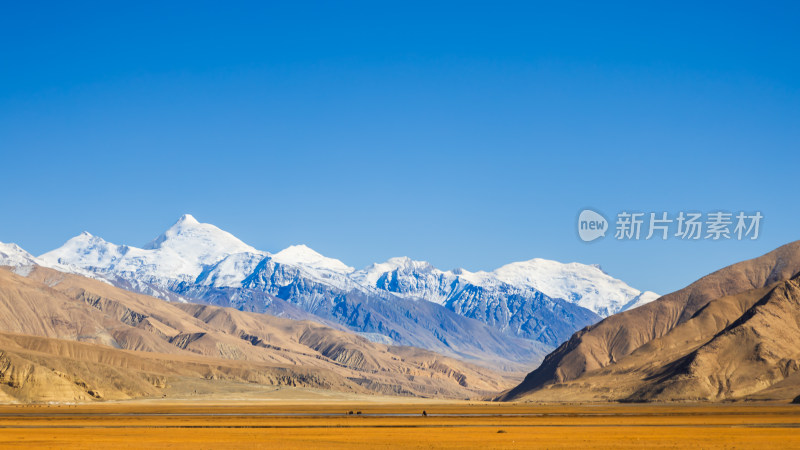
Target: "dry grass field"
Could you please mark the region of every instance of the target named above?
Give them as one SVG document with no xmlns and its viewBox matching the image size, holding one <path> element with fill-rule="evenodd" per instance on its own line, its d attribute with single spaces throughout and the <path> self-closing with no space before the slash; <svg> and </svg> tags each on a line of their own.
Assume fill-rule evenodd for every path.
<svg viewBox="0 0 800 450">
<path fill-rule="evenodd" d="M 382 398 L 377 401 L 360 399 L 355 403 L 334 400 L 198 403 L 134 402 L 75 405 L 0 405 L 0 447 L 99 448 L 339 448 L 343 449 L 404 447 L 413 448 L 633 448 L 800 448 L 800 405 L 593 405 L 547 405 L 411 401 Z"/>
</svg>

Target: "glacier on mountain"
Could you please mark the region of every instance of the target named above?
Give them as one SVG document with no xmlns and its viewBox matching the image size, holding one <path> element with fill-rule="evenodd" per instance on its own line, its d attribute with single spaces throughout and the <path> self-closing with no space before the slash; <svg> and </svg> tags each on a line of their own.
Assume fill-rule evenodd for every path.
<svg viewBox="0 0 800 450">
<path fill-rule="evenodd" d="M 475 321 L 487 327 L 485 340 L 493 342 L 495 352 L 509 354 L 509 338 L 516 343 L 533 341 L 544 347 L 529 347 L 528 355 L 556 346 L 575 331 L 604 317 L 654 300 L 658 295 L 637 290 L 603 272 L 598 267 L 576 263 L 566 264 L 540 259 L 511 263 L 490 272 L 459 269 L 443 271 L 426 262 L 399 256 L 358 271 L 338 260 L 324 256 L 304 245 L 294 245 L 274 254 L 255 249 L 218 227 L 200 222 L 190 215 L 184 215 L 170 228 L 142 248 L 113 244 L 85 232 L 69 240 L 62 246 L 37 258 L 10 244 L 0 245 L 0 264 L 7 260 L 9 265 L 38 264 L 99 277 L 122 287 L 173 301 L 194 301 L 303 318 L 308 314 L 377 339 L 378 334 L 398 344 L 415 345 L 440 351 L 442 346 L 453 354 L 474 355 L 483 351 L 481 342 L 463 334 L 468 328 L 473 335 L 478 335 Z M 422 313 L 439 319 L 422 318 Z"/>
</svg>

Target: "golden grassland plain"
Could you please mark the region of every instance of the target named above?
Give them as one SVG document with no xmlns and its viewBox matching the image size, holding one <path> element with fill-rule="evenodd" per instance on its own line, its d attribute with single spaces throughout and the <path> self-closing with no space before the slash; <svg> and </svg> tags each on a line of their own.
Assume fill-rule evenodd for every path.
<svg viewBox="0 0 800 450">
<path fill-rule="evenodd" d="M 712 404 L 696 405 L 607 404 L 553 405 L 512 403 L 452 402 L 395 399 L 383 397 L 370 400 L 299 400 L 196 402 L 145 401 L 67 405 L 0 405 L 0 448 L 27 446 L 57 448 L 343 448 L 532 448 L 800 448 L 800 405 L 774 404 Z"/>
</svg>

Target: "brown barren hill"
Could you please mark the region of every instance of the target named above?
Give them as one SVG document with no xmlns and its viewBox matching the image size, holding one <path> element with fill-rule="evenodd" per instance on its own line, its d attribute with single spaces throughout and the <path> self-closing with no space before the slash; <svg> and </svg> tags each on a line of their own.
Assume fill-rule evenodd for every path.
<svg viewBox="0 0 800 450">
<path fill-rule="evenodd" d="M 202 380 L 211 385 L 240 385 L 243 393 L 249 385 L 262 386 L 285 386 L 315 388 L 342 392 L 367 393 L 366 389 L 332 370 L 302 366 L 261 364 L 244 361 L 220 360 L 184 354 L 172 355 L 122 350 L 100 345 L 26 335 L 0 333 L 0 392 L 22 403 L 41 402 L 65 402 L 99 400 L 122 400 L 138 398 L 162 398 L 169 388 L 179 388 L 189 380 Z"/>
<path fill-rule="evenodd" d="M 522 398 L 548 385 L 564 384 L 573 380 L 582 380 L 583 375 L 622 361 L 627 356 L 649 343 L 666 336 L 676 328 L 698 317 L 706 322 L 704 326 L 699 319 L 682 328 L 675 339 L 683 342 L 690 341 L 698 345 L 738 317 L 721 304 L 706 310 L 712 301 L 727 298 L 731 305 L 740 304 L 736 309 L 740 314 L 763 294 L 779 283 L 789 280 L 800 271 L 800 241 L 795 241 L 757 258 L 732 265 L 704 277 L 689 286 L 643 306 L 609 317 L 599 323 L 576 332 L 570 339 L 546 357 L 541 365 L 527 376 L 521 384 L 500 396 L 499 400 L 512 400 Z M 682 333 L 692 335 L 687 339 Z M 743 297 L 733 298 L 744 293 Z"/>
<path fill-rule="evenodd" d="M 21 275 L 8 270 L 0 270 L 0 360 L 1 396 L 26 401 L 153 397 L 168 386 L 191 379 L 207 382 L 244 383 L 262 386 L 294 386 L 334 390 L 344 392 L 451 398 L 480 398 L 515 384 L 517 374 L 502 373 L 417 348 L 390 346 L 371 342 L 355 334 L 307 321 L 298 321 L 214 306 L 173 303 L 120 289 L 100 281 L 35 266 Z"/>
<path fill-rule="evenodd" d="M 657 338 L 616 362 L 600 369 L 588 372 L 576 379 L 548 385 L 521 397 L 529 401 L 613 401 L 636 402 L 665 401 L 670 402 L 739 400 L 793 401 L 800 389 L 800 279 L 796 278 L 769 288 L 755 289 L 741 294 L 714 300 L 689 320 L 676 327 L 663 337 Z"/>
<path fill-rule="evenodd" d="M 741 398 L 758 392 L 791 378 L 795 386 L 799 386 L 793 376 L 800 368 L 800 277 L 779 284 L 737 319 L 703 345 L 667 366 L 660 372 L 651 377 L 644 385 L 631 395 L 629 399 L 638 401 L 655 400 L 685 401 L 690 400 L 719 400 Z M 786 400 L 792 400 L 799 392 L 795 390 Z"/>
</svg>

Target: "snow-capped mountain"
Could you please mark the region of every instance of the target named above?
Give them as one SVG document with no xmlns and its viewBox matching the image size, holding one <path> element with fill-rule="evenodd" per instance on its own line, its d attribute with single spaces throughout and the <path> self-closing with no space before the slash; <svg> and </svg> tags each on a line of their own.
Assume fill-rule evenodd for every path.
<svg viewBox="0 0 800 450">
<path fill-rule="evenodd" d="M 239 253 L 263 253 L 246 244 L 231 234 L 213 225 L 198 222 L 192 215 L 185 214 L 170 228 L 154 240 L 144 246 L 144 250 L 159 250 L 165 253 L 169 251 L 174 252 L 183 260 L 191 264 L 197 268 L 216 263 L 226 256 Z"/>
<path fill-rule="evenodd" d="M 9 266 L 16 267 L 41 264 L 35 257 L 24 250 L 16 244 L 12 243 L 4 243 L 0 242 L 0 266 Z"/>
<path fill-rule="evenodd" d="M 110 243 L 101 238 L 85 232 L 67 241 L 62 247 L 41 255 L 39 259 L 49 265 L 63 265 L 88 270 L 111 279 L 120 278 L 137 284 L 142 283 L 165 289 L 171 289 L 180 282 L 195 282 L 207 266 L 216 263 L 233 254 L 246 253 L 252 254 L 255 259 L 262 259 L 266 254 L 249 246 L 228 233 L 212 225 L 200 223 L 189 214 L 183 216 L 171 227 L 157 238 L 141 248 Z"/>
<path fill-rule="evenodd" d="M 354 272 L 350 277 L 362 285 L 390 292 L 400 297 L 414 299 L 422 299 L 443 305 L 445 304 L 451 286 L 456 280 L 456 276 L 451 272 L 444 272 L 423 261 L 415 261 L 407 257 L 394 257 L 383 263 L 375 263 L 364 269 Z"/>
<path fill-rule="evenodd" d="M 184 215 L 173 226 L 142 248 L 113 244 L 85 232 L 69 240 L 61 247 L 34 259 L 39 263 L 66 270 L 92 273 L 122 287 L 171 300 L 194 301 L 230 306 L 244 310 L 282 314 L 300 310 L 326 321 L 338 323 L 358 332 L 400 344 L 414 345 L 469 357 L 488 349 L 504 358 L 512 358 L 507 341 L 520 338 L 538 343 L 528 349 L 527 356 L 557 345 L 575 331 L 606 316 L 653 300 L 657 295 L 639 291 L 591 266 L 575 263 L 566 264 L 539 259 L 509 264 L 491 272 L 470 272 L 463 269 L 443 271 L 426 262 L 403 257 L 377 263 L 358 271 L 338 260 L 321 255 L 305 245 L 292 246 L 274 254 L 257 250 L 217 227 L 199 222 L 190 215 Z"/>
<path fill-rule="evenodd" d="M 28 273 L 32 267 L 37 265 L 50 268 L 64 272 L 74 273 L 80 275 L 103 280 L 92 272 L 73 266 L 69 266 L 56 263 L 47 262 L 35 257 L 14 243 L 4 243 L 0 242 L 0 266 L 8 266 L 13 267 L 15 272 L 24 275 Z"/>
<path fill-rule="evenodd" d="M 343 274 L 347 274 L 353 272 L 353 268 L 336 259 L 326 257 L 313 250 L 305 245 L 293 245 L 273 255 L 273 259 L 278 263 L 307 267 L 317 270 L 334 272 Z"/>
<path fill-rule="evenodd" d="M 498 280 L 516 286 L 525 286 L 542 292 L 552 297 L 561 298 L 593 311 L 604 318 L 634 306 L 630 302 L 638 299 L 636 306 L 658 298 L 657 294 L 650 292 L 644 293 L 629 286 L 625 283 L 608 275 L 597 266 L 574 263 L 567 264 L 537 258 L 527 261 L 508 264 L 496 269 L 493 273 Z"/>
<path fill-rule="evenodd" d="M 470 272 L 463 269 L 444 271 L 437 269 L 427 262 L 401 257 L 374 264 L 363 270 L 353 273 L 352 278 L 364 285 L 388 291 L 406 298 L 419 298 L 445 305 L 467 286 L 476 286 L 490 292 L 538 292 L 552 298 L 562 299 L 592 311 L 603 317 L 658 299 L 658 294 L 637 290 L 603 272 L 599 267 L 577 263 L 566 264 L 537 258 L 532 260 L 507 264 L 491 272 Z"/>
</svg>

